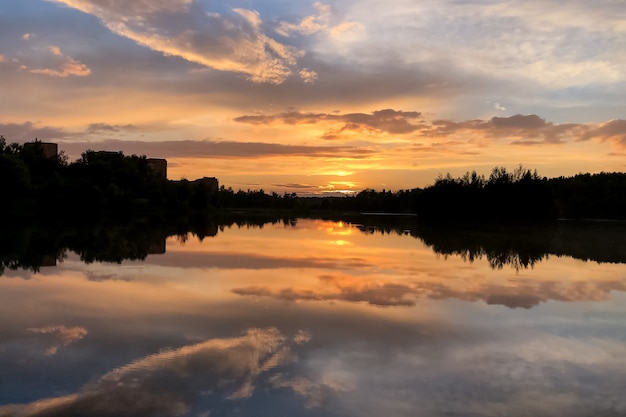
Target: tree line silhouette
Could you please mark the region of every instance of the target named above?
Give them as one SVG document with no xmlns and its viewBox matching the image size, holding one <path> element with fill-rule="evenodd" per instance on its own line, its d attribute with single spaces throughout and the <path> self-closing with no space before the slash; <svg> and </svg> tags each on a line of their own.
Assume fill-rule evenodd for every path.
<svg viewBox="0 0 626 417">
<path fill-rule="evenodd" d="M 439 222 L 541 222 L 561 218 L 584 219 L 626 219 L 626 173 L 579 174 L 571 177 L 545 178 L 521 165 L 512 171 L 495 166 L 488 177 L 473 171 L 456 178 L 448 174 L 439 176 L 431 186 L 395 191 L 366 189 L 355 194 L 338 197 L 305 197 L 290 193 L 267 193 L 263 190 L 235 190 L 222 186 L 216 191 L 202 181 L 171 181 L 156 174 L 145 156 L 125 155 L 121 152 L 97 152 L 89 149 L 71 164 L 63 153 L 53 158 L 45 156 L 41 147 L 6 143 L 5 137 L 0 136 L 0 189 L 3 199 L 0 214 L 19 213 L 34 214 L 51 213 L 58 216 L 95 215 L 131 215 L 153 213 L 184 215 L 238 209 L 257 209 L 286 210 L 300 214 L 340 212 L 381 212 L 417 214 L 420 220 Z"/>
<path fill-rule="evenodd" d="M 548 181 L 544 181 L 536 172 L 519 166 L 512 172 L 508 172 L 504 167 L 495 167 L 488 178 L 475 172 L 468 172 L 457 179 L 449 175 L 439 177 L 431 187 L 426 188 L 420 196 L 419 213 L 422 218 L 439 220 L 444 219 L 469 221 L 501 221 L 505 220 L 526 221 L 538 221 L 551 220 L 557 217 L 556 207 Z"/>
<path fill-rule="evenodd" d="M 279 195 L 274 193 L 268 195 L 262 190 L 234 191 L 230 188 L 215 190 L 205 181 L 191 181 L 184 179 L 177 181 L 167 180 L 155 172 L 145 156 L 125 155 L 121 152 L 85 151 L 76 162 L 70 163 L 62 153 L 52 158 L 45 155 L 40 142 L 35 142 L 25 146 L 14 143 L 7 146 L 5 138 L 0 135 L 0 189 L 4 203 L 0 208 L 0 213 L 35 214 L 53 214 L 58 216 L 95 215 L 126 216 L 140 214 L 156 214 L 184 215 L 211 212 L 219 208 L 258 208 L 291 209 L 296 208 L 296 194 Z"/>
<path fill-rule="evenodd" d="M 501 222 L 543 222 L 558 219 L 626 219 L 626 173 L 615 173 L 579 174 L 569 177 L 546 178 L 520 165 L 511 172 L 503 167 L 494 167 L 488 178 L 473 171 L 456 178 L 448 174 L 439 176 L 432 185 L 422 189 L 418 188 L 393 192 L 389 191 L 364 190 L 353 196 L 302 199 L 302 204 L 312 210 L 411 213 L 417 214 L 420 221 L 433 222 L 469 222 L 478 223 Z"/>
</svg>

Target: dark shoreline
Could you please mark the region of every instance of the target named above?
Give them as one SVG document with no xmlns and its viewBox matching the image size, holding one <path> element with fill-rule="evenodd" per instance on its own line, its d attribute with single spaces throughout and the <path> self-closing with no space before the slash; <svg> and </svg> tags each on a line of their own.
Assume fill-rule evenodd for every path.
<svg viewBox="0 0 626 417">
<path fill-rule="evenodd" d="M 4 200 L 0 207 L 0 216 L 6 219 L 46 217 L 50 221 L 72 221 L 77 218 L 90 219 L 109 219 L 154 218 L 183 219 L 189 217 L 223 215 L 244 211 L 248 213 L 282 213 L 286 216 L 333 216 L 337 213 L 367 213 L 391 216 L 401 213 L 416 215 L 421 222 L 462 223 L 484 224 L 489 223 L 519 223 L 536 224 L 561 218 L 576 219 L 626 219 L 626 173 L 579 174 L 573 177 L 545 178 L 521 165 L 511 172 L 496 166 L 488 177 L 470 171 L 457 179 L 449 175 L 437 177 L 432 186 L 395 191 L 366 189 L 352 195 L 337 197 L 301 197 L 294 193 L 267 193 L 263 190 L 234 190 L 220 185 L 215 177 L 206 177 L 196 180 L 169 181 L 164 170 L 155 169 L 155 160 L 136 155 L 126 156 L 120 152 L 86 151 L 78 161 L 70 163 L 61 155 L 44 153 L 46 144 L 35 142 L 23 145 L 13 144 L 7 146 L 4 138 L 0 136 L 0 191 Z"/>
</svg>

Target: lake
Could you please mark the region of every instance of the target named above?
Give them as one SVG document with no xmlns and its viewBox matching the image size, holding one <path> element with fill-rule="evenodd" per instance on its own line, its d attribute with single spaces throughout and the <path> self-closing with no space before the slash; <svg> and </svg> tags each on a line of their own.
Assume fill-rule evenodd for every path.
<svg viewBox="0 0 626 417">
<path fill-rule="evenodd" d="M 343 220 L 298 219 L 205 223 L 201 232 L 158 233 L 155 229 L 131 230 L 122 240 L 104 227 L 95 235 L 61 238 L 50 247 L 42 243 L 54 240 L 33 230 L 19 235 L 5 249 L 0 288 L 0 416 L 622 416 L 626 415 L 626 228 L 620 223 L 561 223 L 531 228 L 424 227 L 409 218 L 372 217 Z"/>
</svg>

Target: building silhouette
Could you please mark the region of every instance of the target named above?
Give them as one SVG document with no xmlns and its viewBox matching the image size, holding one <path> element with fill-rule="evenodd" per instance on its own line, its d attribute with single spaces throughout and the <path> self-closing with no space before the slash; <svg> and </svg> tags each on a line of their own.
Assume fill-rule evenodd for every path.
<svg viewBox="0 0 626 417">
<path fill-rule="evenodd" d="M 29 150 L 35 150 L 40 149 L 44 157 L 48 159 L 56 159 L 58 155 L 58 144 L 54 143 L 42 142 L 35 140 L 34 142 L 30 142 L 24 143 L 24 149 Z"/>
<path fill-rule="evenodd" d="M 208 190 L 212 192 L 217 192 L 219 188 L 219 183 L 216 177 L 203 177 L 192 182 L 195 184 L 200 184 Z"/>
<path fill-rule="evenodd" d="M 45 158 L 53 159 L 58 157 L 58 144 L 54 143 L 44 142 L 38 141 L 37 139 L 33 142 L 24 143 L 24 148 L 31 150 L 40 150 Z M 167 180 L 167 172 L 168 164 L 166 159 L 162 158 L 146 158 L 148 165 L 159 179 Z M 216 177 L 204 177 L 191 182 L 195 184 L 199 184 L 211 192 L 216 193 L 219 189 L 219 183 Z M 103 150 L 99 151 L 92 152 L 99 157 L 110 158 L 120 157 L 124 156 L 121 152 Z"/>
<path fill-rule="evenodd" d="M 163 179 L 167 179 L 167 160 L 160 158 L 147 158 L 147 162 L 150 167 L 157 176 L 159 178 Z"/>
</svg>

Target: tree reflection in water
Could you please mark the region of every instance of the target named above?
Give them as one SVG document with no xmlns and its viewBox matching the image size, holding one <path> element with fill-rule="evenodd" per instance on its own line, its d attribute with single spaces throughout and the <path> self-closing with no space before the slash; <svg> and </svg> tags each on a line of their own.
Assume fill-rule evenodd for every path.
<svg viewBox="0 0 626 417">
<path fill-rule="evenodd" d="M 185 241 L 190 233 L 200 240 L 217 235 L 219 231 L 232 226 L 261 228 L 266 224 L 282 223 L 287 227 L 296 225 L 296 219 L 289 217 L 281 217 L 260 215 L 250 216 L 197 216 L 172 219 L 139 219 L 123 221 L 112 219 L 103 219 L 96 221 L 62 225 L 46 222 L 9 224 L 0 236 L 0 276 L 7 270 L 23 269 L 38 272 L 41 267 L 54 266 L 65 259 L 68 251 L 76 252 L 84 263 L 103 262 L 121 263 L 126 260 L 137 261 L 145 260 L 148 255 L 166 253 L 166 239 L 171 236 L 177 236 L 180 241 Z"/>
<path fill-rule="evenodd" d="M 517 270 L 531 268 L 551 255 L 571 257 L 577 259 L 602 263 L 626 263 L 626 223 L 615 221 L 559 221 L 535 225 L 475 224 L 454 223 L 450 224 L 423 224 L 414 219 L 400 218 L 395 219 L 370 217 L 354 219 L 363 233 L 393 233 L 411 236 L 422 241 L 436 253 L 445 256 L 456 255 L 469 262 L 486 258 L 493 269 L 501 269 L 507 265 Z"/>
<path fill-rule="evenodd" d="M 374 233 L 408 235 L 420 240 L 437 254 L 446 256 L 458 256 L 470 263 L 485 257 L 492 269 L 501 269 L 507 266 L 519 270 L 531 268 L 551 255 L 566 256 L 587 261 L 618 263 L 626 263 L 626 222 L 563 221 L 534 225 L 515 225 L 421 224 L 415 217 L 373 216 L 345 216 L 346 221 L 356 225 L 361 232 L 368 234 Z M 10 225 L 0 237 L 0 276 L 6 270 L 26 269 L 36 272 L 42 267 L 55 265 L 65 259 L 68 250 L 76 252 L 84 262 L 111 262 L 120 263 L 125 260 L 143 260 L 150 254 L 165 253 L 165 239 L 176 235 L 180 241 L 185 241 L 190 233 L 201 239 L 217 236 L 218 232 L 230 227 L 262 227 L 266 224 L 283 223 L 287 228 L 297 225 L 296 217 L 262 215 L 250 216 L 234 215 L 214 217 L 201 216 L 179 219 L 139 220 L 122 222 L 110 220 L 70 225 L 42 224 Z"/>
</svg>

